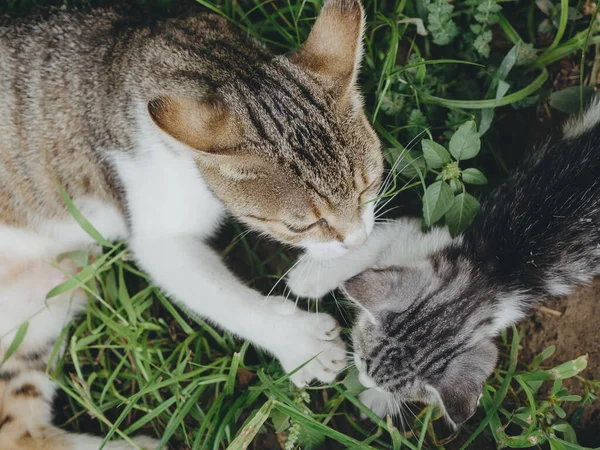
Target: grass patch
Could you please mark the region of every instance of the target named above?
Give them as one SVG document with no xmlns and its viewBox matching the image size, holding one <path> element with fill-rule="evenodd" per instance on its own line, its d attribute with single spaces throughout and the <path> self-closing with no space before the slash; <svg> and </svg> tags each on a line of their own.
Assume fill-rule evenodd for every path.
<svg viewBox="0 0 600 450">
<path fill-rule="evenodd" d="M 172 448 L 213 449 L 322 449 L 525 448 L 579 449 L 576 433 L 563 408 L 569 402 L 582 406 L 593 402 L 600 389 L 600 381 L 585 378 L 585 357 L 554 368 L 543 367 L 553 348 L 549 348 L 531 363 L 518 362 L 519 330 L 508 331 L 500 338 L 501 362 L 485 388 L 479 414 L 454 435 L 444 427 L 435 407 L 408 410 L 401 425 L 377 418 L 356 399 L 361 389 L 353 371 L 343 374 L 334 385 L 295 390 L 273 358 L 173 306 L 130 261 L 124 244 L 106 244 L 81 216 L 79 223 L 106 247 L 104 254 L 61 289 L 84 285 L 91 300 L 83 318 L 68 328 L 69 350 L 52 374 L 65 393 L 65 408 L 58 413 L 64 427 L 86 431 L 94 428 L 110 437 L 126 437 L 145 432 L 158 436 Z M 368 114 L 378 132 L 396 177 L 386 195 L 391 199 L 381 214 L 423 214 L 429 223 L 447 222 L 456 234 L 467 226 L 478 211 L 478 199 L 505 177 L 536 137 L 530 130 L 543 130 L 562 114 L 548 105 L 553 91 L 574 86 L 597 85 L 600 40 L 595 19 L 595 7 L 587 2 L 460 0 L 364 0 L 368 21 L 365 39 L 365 56 L 361 78 Z M 197 0 L 206 9 L 224 16 L 280 53 L 299 47 L 306 37 L 322 2 L 303 0 Z M 251 285 L 268 292 L 294 259 L 283 250 L 246 235 L 233 222 L 219 239 L 219 249 Z M 582 108 L 584 88 L 574 90 L 554 106 L 571 113 Z M 35 5 L 26 1 L 8 1 L 2 9 L 17 14 Z M 561 382 L 568 378 L 578 379 L 584 396 L 570 395 Z M 320 305 L 349 325 L 344 313 L 330 300 Z M 171 1 L 150 2 L 156 7 L 170 7 Z"/>
</svg>

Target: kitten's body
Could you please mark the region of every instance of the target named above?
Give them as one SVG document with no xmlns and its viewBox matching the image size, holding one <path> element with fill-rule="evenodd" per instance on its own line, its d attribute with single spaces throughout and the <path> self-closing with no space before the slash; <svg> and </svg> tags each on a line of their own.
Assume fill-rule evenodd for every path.
<svg viewBox="0 0 600 450">
<path fill-rule="evenodd" d="M 108 240 L 127 239 L 134 256 L 157 284 L 188 309 L 274 353 L 288 372 L 318 355 L 291 378 L 301 386 L 315 378 L 329 382 L 344 365 L 345 352 L 336 321 L 330 315 L 305 313 L 283 298 L 267 298 L 238 282 L 204 241 L 217 230 L 227 211 L 256 229 L 284 242 L 309 248 L 315 254 L 339 255 L 362 244 L 373 226 L 373 210 L 361 205 L 378 190 L 382 167 L 379 144 L 364 115 L 355 83 L 359 60 L 363 13 L 357 0 L 329 0 L 304 47 L 287 57 L 277 57 L 217 16 L 208 15 L 161 18 L 134 17 L 111 10 L 59 13 L 0 28 L 0 118 L 0 308 L 11 313 L 0 318 L 0 356 L 6 351 L 20 323 L 37 311 L 21 348 L 46 355 L 62 328 L 82 306 L 83 297 L 58 296 L 45 305 L 45 294 L 63 275 L 51 265 L 60 253 L 84 248 L 94 243 L 69 214 L 58 189 L 60 183 L 89 222 Z M 16 356 L 0 367 L 0 378 L 8 381 L 45 366 L 45 357 L 32 369 Z M 7 439 L 8 429 L 0 425 L 0 443 Z M 26 430 L 34 435 L 49 424 L 36 423 L 38 430 Z M 6 404 L 0 424 L 13 406 Z"/>
<path fill-rule="evenodd" d="M 290 275 L 290 286 L 296 294 L 318 296 L 343 283 L 347 294 L 365 308 L 354 330 L 354 345 L 362 381 L 369 389 L 362 398 L 381 414 L 392 413 L 397 401 L 441 402 L 452 424 L 461 424 L 473 414 L 483 384 L 495 365 L 496 351 L 491 338 L 527 314 L 535 303 L 549 296 L 565 295 L 600 273 L 600 101 L 596 100 L 583 117 L 567 123 L 563 140 L 548 143 L 536 152 L 485 201 L 475 221 L 464 234 L 452 241 L 445 229 L 423 234 L 418 223 L 403 220 L 377 227 L 365 247 L 338 260 L 321 264 L 322 270 L 304 271 L 312 261 L 304 261 Z M 313 281 L 317 276 L 328 281 L 319 287 Z"/>
</svg>

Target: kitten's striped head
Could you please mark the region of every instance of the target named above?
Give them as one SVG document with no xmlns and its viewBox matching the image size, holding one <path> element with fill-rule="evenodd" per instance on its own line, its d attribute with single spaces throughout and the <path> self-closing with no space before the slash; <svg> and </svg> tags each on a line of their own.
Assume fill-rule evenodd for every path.
<svg viewBox="0 0 600 450">
<path fill-rule="evenodd" d="M 467 262 L 450 259 L 442 252 L 414 266 L 395 266 L 382 269 L 370 269 L 347 281 L 344 287 L 349 297 L 362 306 L 364 311 L 353 330 L 355 360 L 361 381 L 366 387 L 379 389 L 388 393 L 400 404 L 405 402 L 436 403 L 442 406 L 451 425 L 458 426 L 474 415 L 483 385 L 495 366 L 497 351 L 491 337 L 497 332 L 494 322 L 494 310 L 484 299 L 490 294 L 488 288 L 473 275 Z"/>
<path fill-rule="evenodd" d="M 374 221 L 373 201 L 381 182 L 383 163 L 379 140 L 364 115 L 362 101 L 356 85 L 356 80 L 362 49 L 363 10 L 358 0 L 329 0 L 324 7 L 305 44 L 291 55 L 274 57 L 256 44 L 242 39 L 232 45 L 239 51 L 235 58 L 235 49 L 221 48 L 222 57 L 231 64 L 221 80 L 213 80 L 215 87 L 209 99 L 203 102 L 178 98 L 162 98 L 150 103 L 150 113 L 155 123 L 170 135 L 197 150 L 197 163 L 211 189 L 238 218 L 253 228 L 274 237 L 282 242 L 307 248 L 314 257 L 335 257 L 361 245 L 372 229 Z M 240 57 L 239 49 L 243 45 L 248 53 L 247 58 Z"/>
</svg>

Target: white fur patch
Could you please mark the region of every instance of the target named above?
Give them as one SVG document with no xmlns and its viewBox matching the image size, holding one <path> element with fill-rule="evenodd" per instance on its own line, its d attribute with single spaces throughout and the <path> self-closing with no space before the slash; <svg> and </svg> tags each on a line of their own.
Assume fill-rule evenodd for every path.
<svg viewBox="0 0 600 450">
<path fill-rule="evenodd" d="M 516 291 L 502 295 L 499 299 L 499 304 L 495 312 L 495 319 L 494 323 L 495 331 L 499 332 L 515 324 L 526 315 L 522 308 L 527 296 L 524 294 Z"/>
<path fill-rule="evenodd" d="M 578 137 L 589 131 L 600 122 L 600 96 L 596 96 L 590 103 L 583 115 L 576 116 L 568 120 L 563 127 L 564 138 L 571 139 Z"/>
</svg>

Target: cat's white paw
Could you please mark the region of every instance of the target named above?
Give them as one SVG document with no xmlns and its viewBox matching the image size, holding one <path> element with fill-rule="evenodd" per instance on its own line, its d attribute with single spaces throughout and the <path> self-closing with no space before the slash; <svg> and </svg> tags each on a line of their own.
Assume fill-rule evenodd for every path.
<svg viewBox="0 0 600 450">
<path fill-rule="evenodd" d="M 393 394 L 382 391 L 376 388 L 370 388 L 359 394 L 359 400 L 373 412 L 378 416 L 383 418 L 387 415 L 394 415 L 395 411 L 394 409 L 396 404 L 396 400 L 393 395 Z M 367 416 L 361 413 L 361 418 L 365 419 Z"/>
<path fill-rule="evenodd" d="M 287 279 L 287 284 L 294 295 L 304 298 L 317 299 L 321 298 L 341 285 L 344 280 L 341 280 L 336 277 L 325 268 L 326 262 L 310 259 L 306 257 L 296 265 L 289 273 Z"/>
<path fill-rule="evenodd" d="M 327 383 L 332 382 L 340 371 L 346 366 L 346 348 L 339 335 L 341 329 L 337 321 L 330 315 L 323 313 L 311 313 L 297 309 L 294 303 L 282 298 L 269 299 L 273 308 L 280 316 L 278 325 L 282 340 L 275 345 L 275 354 L 286 372 L 291 372 L 310 360 L 310 361 L 290 377 L 291 381 L 299 387 L 305 386 L 314 379 Z"/>
</svg>

